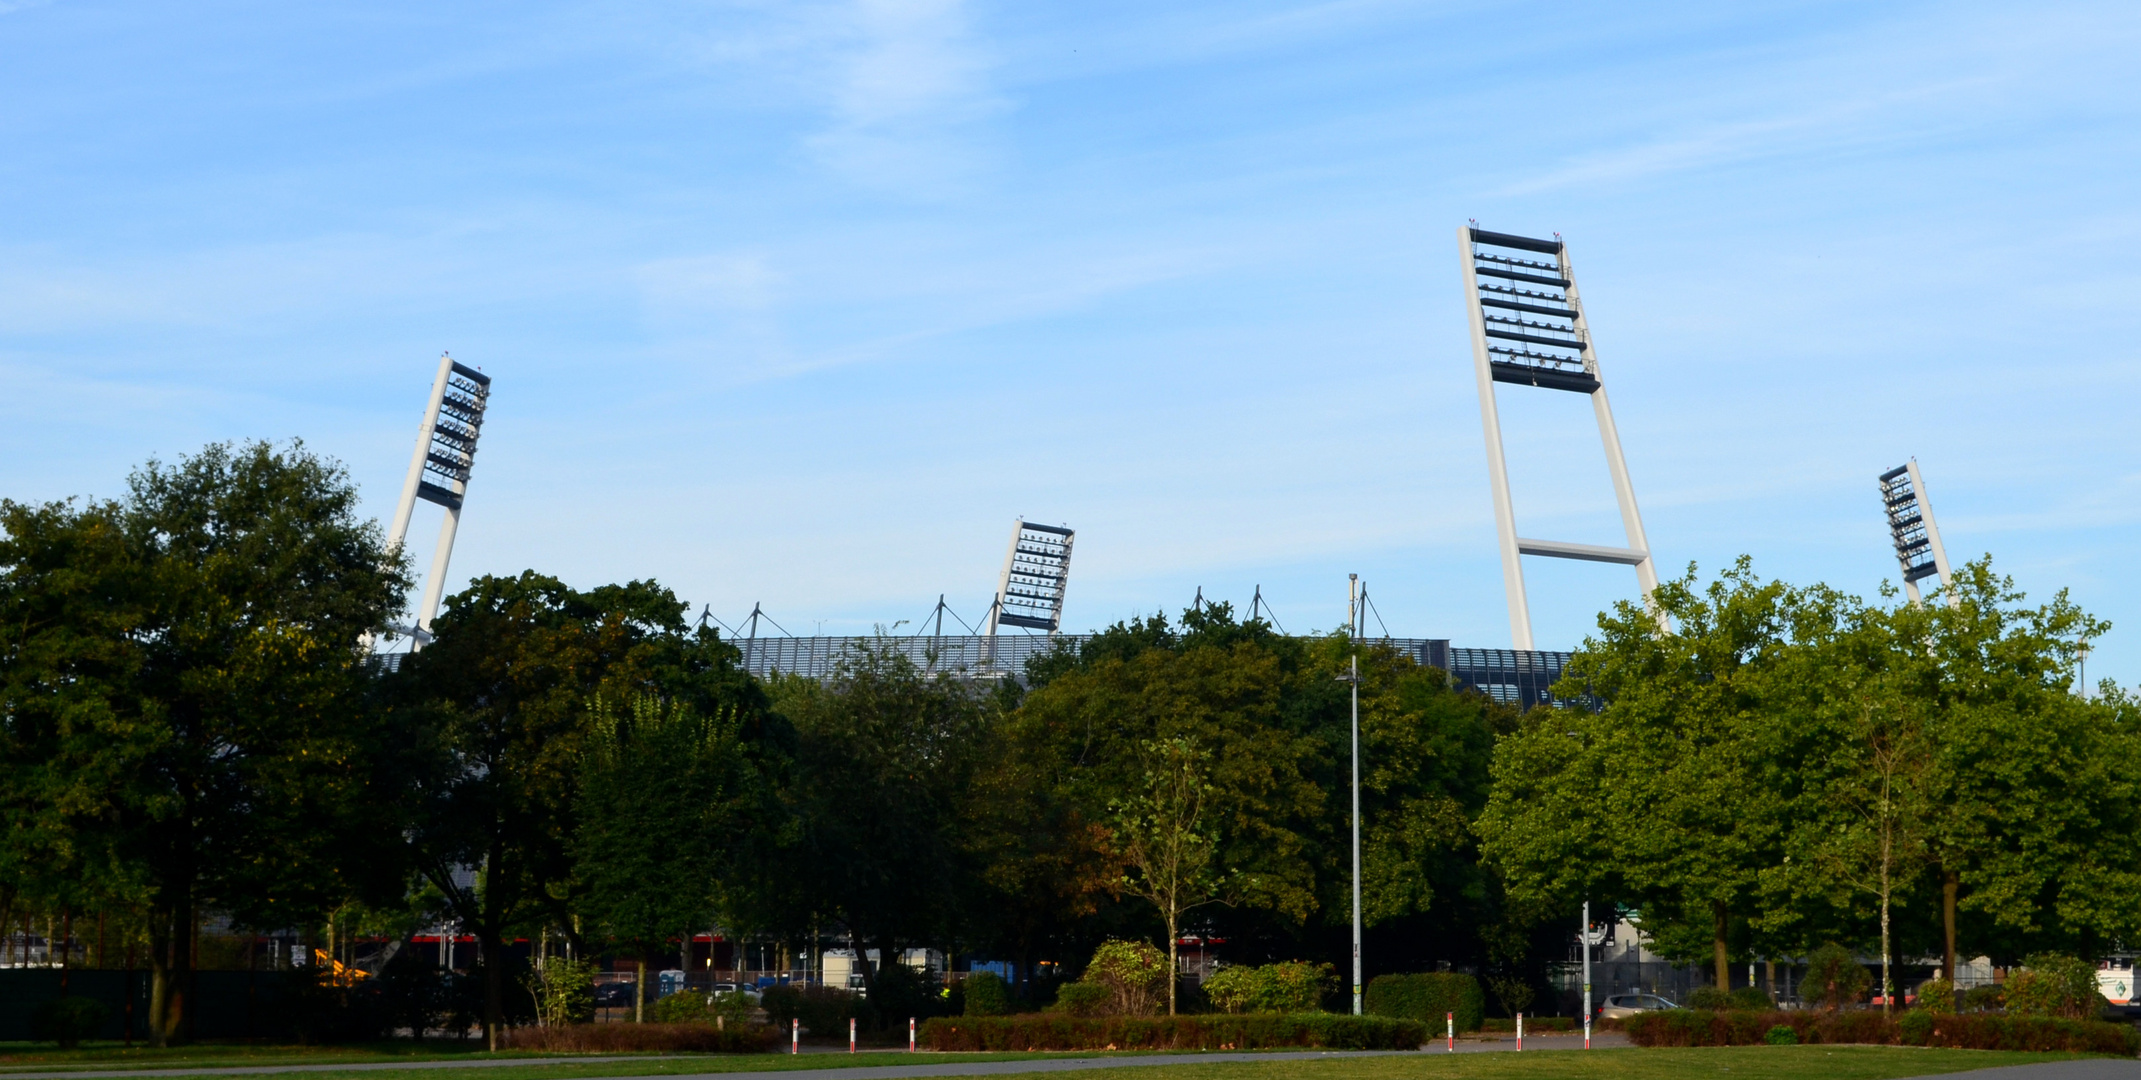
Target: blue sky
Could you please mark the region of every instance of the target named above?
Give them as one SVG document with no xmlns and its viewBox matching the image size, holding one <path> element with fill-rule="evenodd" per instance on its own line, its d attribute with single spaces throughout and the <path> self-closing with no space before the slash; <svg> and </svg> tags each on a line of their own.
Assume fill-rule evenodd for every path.
<svg viewBox="0 0 2141 1080">
<path fill-rule="evenodd" d="M 959 3 L 178 5 L 0 1 L 0 493 L 20 500 L 114 494 L 131 465 L 225 439 L 298 437 L 347 463 L 374 514 L 390 516 L 436 357 L 445 349 L 497 379 L 453 576 L 540 568 L 580 585 L 653 576 L 732 622 L 759 600 L 791 632 L 848 632 L 923 616 L 941 593 L 971 621 L 984 609 L 1014 516 L 1078 528 L 1067 616 L 1074 629 L 1261 587 L 1289 631 L 1340 624 L 1347 572 L 1362 574 L 1391 632 L 1508 644 L 1453 232 L 1460 223 L 1569 239 L 1653 548 L 1667 569 L 1752 554 L 1761 572 L 1871 593 L 1894 574 L 1873 477 L 1915 454 L 1956 558 L 1988 552 L 2035 595 L 2062 588 L 2115 625 L 2089 674 L 2141 680 L 2141 449 L 2136 184 L 2141 8 L 2109 4 L 965 4 Z M 1618 544 L 1618 523 L 1587 405 L 1575 394 L 1502 393 L 1522 533 Z M 1602 606 L 1635 590 L 1626 569 L 1526 560 L 1540 645 L 1574 645 Z M 412 533 L 425 560 L 437 510 L 424 507 Z"/>
</svg>

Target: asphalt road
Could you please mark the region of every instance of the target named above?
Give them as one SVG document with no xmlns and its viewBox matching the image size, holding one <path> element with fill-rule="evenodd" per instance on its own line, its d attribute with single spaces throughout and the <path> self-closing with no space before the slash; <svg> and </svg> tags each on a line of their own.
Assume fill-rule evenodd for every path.
<svg viewBox="0 0 2141 1080">
<path fill-rule="evenodd" d="M 1981 1069 L 1919 1078 L 1913 1080 L 2141 1080 L 2141 1061 L 2127 1059 L 2100 1058 Z"/>
</svg>

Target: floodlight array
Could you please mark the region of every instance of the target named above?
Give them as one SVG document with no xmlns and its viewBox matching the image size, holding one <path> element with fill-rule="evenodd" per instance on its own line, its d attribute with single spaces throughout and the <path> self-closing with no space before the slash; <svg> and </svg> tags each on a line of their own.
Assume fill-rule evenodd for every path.
<svg viewBox="0 0 2141 1080">
<path fill-rule="evenodd" d="M 1561 244 L 1473 228 L 1468 230 L 1469 251 L 1491 374 L 1495 381 L 1592 394 L 1600 386 L 1596 372 L 1585 356 L 1588 340 L 1580 309 L 1570 295 L 1573 284 Z M 1546 260 L 1526 256 L 1546 255 Z"/>
<path fill-rule="evenodd" d="M 1001 585 L 995 623 L 1055 633 L 1060 627 L 1074 532 L 1070 528 L 1018 522 Z"/>
<path fill-rule="evenodd" d="M 1920 499 L 1907 464 L 1881 474 L 1879 482 L 1894 545 L 1905 582 L 1911 583 L 1940 574 Z"/>
<path fill-rule="evenodd" d="M 424 477 L 418 485 L 417 496 L 457 512 L 462 506 L 487 405 L 491 377 L 454 361 L 431 430 L 430 444 L 424 456 Z M 443 484 L 432 482 L 431 477 L 437 477 Z"/>
</svg>

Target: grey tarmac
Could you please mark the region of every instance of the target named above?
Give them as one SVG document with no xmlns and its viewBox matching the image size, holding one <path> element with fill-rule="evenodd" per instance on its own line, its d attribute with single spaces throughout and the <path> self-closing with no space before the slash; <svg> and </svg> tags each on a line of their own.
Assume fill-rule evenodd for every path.
<svg viewBox="0 0 2141 1080">
<path fill-rule="evenodd" d="M 1940 1074 L 1936 1077 L 1911 1078 L 1911 1080 L 2141 1080 L 2141 1061 L 2115 1058 L 2088 1059 L 1998 1067 Z"/>
</svg>

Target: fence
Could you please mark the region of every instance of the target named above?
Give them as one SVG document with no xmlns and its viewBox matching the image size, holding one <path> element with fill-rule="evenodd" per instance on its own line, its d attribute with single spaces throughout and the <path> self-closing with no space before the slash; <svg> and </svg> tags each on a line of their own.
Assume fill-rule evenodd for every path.
<svg viewBox="0 0 2141 1080">
<path fill-rule="evenodd" d="M 197 971 L 191 974 L 193 1036 L 200 1039 L 289 1038 L 293 1035 L 277 1007 L 285 972 Z M 145 970 L 76 969 L 66 973 L 68 996 L 91 998 L 105 1003 L 110 1016 L 97 1038 L 116 1040 L 126 1037 L 130 1021 L 134 1040 L 146 1040 L 151 974 Z M 45 1001 L 60 997 L 62 970 L 51 968 L 0 970 L 0 1037 L 0 1042 L 30 1040 L 33 1014 Z"/>
</svg>

